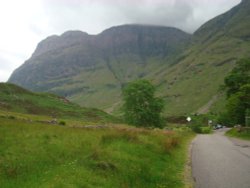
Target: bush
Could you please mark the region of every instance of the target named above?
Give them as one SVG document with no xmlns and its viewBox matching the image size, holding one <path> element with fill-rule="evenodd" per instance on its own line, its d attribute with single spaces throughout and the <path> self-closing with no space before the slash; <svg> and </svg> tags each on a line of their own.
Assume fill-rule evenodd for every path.
<svg viewBox="0 0 250 188">
<path fill-rule="evenodd" d="M 227 127 L 231 127 L 235 124 L 232 123 L 231 117 L 227 114 L 229 113 L 224 112 L 224 113 L 219 114 L 217 119 L 217 123 L 224 125 L 226 125 Z"/>
<path fill-rule="evenodd" d="M 212 128 L 207 126 L 208 127 L 201 127 L 201 134 L 208 134 L 212 132 Z"/>
<path fill-rule="evenodd" d="M 199 125 L 195 125 L 190 128 L 196 133 L 202 133 L 202 130 L 200 126 Z"/>
<path fill-rule="evenodd" d="M 227 136 L 236 137 L 243 139 L 250 140 L 250 127 L 243 127 L 239 128 L 233 128 L 228 131 L 227 132 L 226 134 Z"/>
<path fill-rule="evenodd" d="M 205 126 L 201 126 L 195 125 L 197 126 L 193 126 L 192 129 L 195 133 L 204 134 L 208 134 L 212 132 L 212 128 L 208 126 L 204 127 Z"/>
<path fill-rule="evenodd" d="M 16 117 L 11 115 L 7 117 L 10 119 L 16 119 Z"/>
<path fill-rule="evenodd" d="M 66 125 L 66 122 L 65 121 L 61 121 L 60 120 L 59 125 L 64 125 L 62 126 Z"/>
<path fill-rule="evenodd" d="M 210 126 L 207 126 L 208 121 L 210 118 L 206 115 L 198 115 L 200 116 L 196 116 L 192 117 L 192 121 L 190 123 L 189 127 L 196 133 L 202 134 L 206 134 L 211 133 L 212 129 Z"/>
</svg>

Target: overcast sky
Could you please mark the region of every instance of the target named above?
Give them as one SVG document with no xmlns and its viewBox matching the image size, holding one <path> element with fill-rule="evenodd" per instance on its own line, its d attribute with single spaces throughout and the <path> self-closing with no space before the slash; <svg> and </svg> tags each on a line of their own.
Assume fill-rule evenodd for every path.
<svg viewBox="0 0 250 188">
<path fill-rule="evenodd" d="M 96 34 L 112 26 L 132 23 L 161 25 L 177 27 L 187 32 L 191 33 L 208 20 L 228 10 L 240 2 L 240 0 L 0 0 L 0 22 L 1 26 L 0 35 L 0 82 L 7 81 L 12 71 L 25 62 L 31 55 L 40 41 L 50 35 L 55 34 L 59 35 L 68 30 L 81 30 L 92 34 Z"/>
</svg>

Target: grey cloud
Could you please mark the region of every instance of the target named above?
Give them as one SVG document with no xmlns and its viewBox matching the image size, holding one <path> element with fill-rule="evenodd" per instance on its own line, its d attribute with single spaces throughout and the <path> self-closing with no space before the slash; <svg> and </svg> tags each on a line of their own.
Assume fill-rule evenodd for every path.
<svg viewBox="0 0 250 188">
<path fill-rule="evenodd" d="M 135 23 L 170 26 L 177 27 L 189 32 L 193 32 L 205 21 L 211 18 L 211 13 L 219 14 L 221 10 L 225 11 L 225 10 L 240 2 L 240 0 L 219 0 L 215 2 L 204 0 L 154 0 L 148 0 L 128 1 L 120 0 L 105 2 L 106 1 L 97 0 L 89 1 L 91 0 L 55 1 L 43 0 L 44 8 L 50 24 L 54 31 L 74 29 L 80 29 L 92 33 L 98 33 L 105 29 L 114 25 L 119 25 L 127 23 Z M 198 11 L 203 11 L 204 14 L 197 18 L 193 14 Z M 217 8 L 216 4 L 221 5 Z"/>
</svg>

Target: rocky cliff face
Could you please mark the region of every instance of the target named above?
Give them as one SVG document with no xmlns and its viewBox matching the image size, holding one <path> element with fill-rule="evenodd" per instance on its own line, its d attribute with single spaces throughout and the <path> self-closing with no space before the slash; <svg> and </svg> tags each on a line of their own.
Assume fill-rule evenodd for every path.
<svg viewBox="0 0 250 188">
<path fill-rule="evenodd" d="M 111 28 L 98 35 L 89 35 L 86 33 L 79 31 L 69 31 L 59 36 L 51 36 L 39 43 L 31 58 L 27 61 L 13 73 L 9 81 L 35 91 L 50 91 L 57 86 L 59 86 L 65 81 L 54 82 L 54 81 L 65 78 L 70 79 L 74 76 L 88 69 L 96 69 L 98 65 L 106 66 L 115 76 L 121 73 L 117 70 L 119 69 L 115 63 L 127 58 L 131 60 L 124 62 L 128 67 L 131 62 L 128 61 L 135 61 L 129 57 L 133 57 L 135 59 L 137 64 L 145 64 L 149 58 L 156 57 L 166 58 L 177 54 L 182 51 L 191 36 L 178 29 L 165 27 L 155 26 L 133 25 L 124 25 Z M 120 81 L 123 82 L 123 78 L 119 77 Z M 114 64 L 110 64 L 111 60 Z"/>
<path fill-rule="evenodd" d="M 66 32 L 60 36 L 54 35 L 47 38 L 39 43 L 35 51 L 32 56 L 33 58 L 43 54 L 47 52 L 54 51 L 52 50 L 67 48 L 71 46 L 79 45 L 80 44 L 85 43 L 89 40 L 90 36 L 88 34 L 81 31 L 68 31 Z"/>
</svg>

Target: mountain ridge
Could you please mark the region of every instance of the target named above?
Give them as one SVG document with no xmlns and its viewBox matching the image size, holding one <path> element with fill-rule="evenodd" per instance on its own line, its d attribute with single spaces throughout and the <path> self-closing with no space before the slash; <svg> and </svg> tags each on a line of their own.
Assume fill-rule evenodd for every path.
<svg viewBox="0 0 250 188">
<path fill-rule="evenodd" d="M 203 25 L 192 35 L 186 34 L 176 37 L 181 30 L 176 29 L 165 37 L 165 27 L 155 26 L 128 25 L 113 27 L 104 31 L 97 35 L 89 35 L 90 38 L 84 42 L 85 48 L 81 51 L 79 48 L 72 46 L 63 52 L 57 49 L 52 54 L 47 54 L 51 58 L 39 57 L 31 58 L 35 66 L 27 72 L 33 72 L 39 73 L 41 64 L 56 64 L 56 67 L 62 66 L 54 72 L 50 69 L 52 76 L 47 73 L 47 81 L 42 80 L 43 75 L 33 75 L 34 79 L 40 76 L 41 78 L 34 81 L 35 85 L 30 89 L 37 90 L 48 91 L 60 94 L 75 102 L 84 106 L 92 106 L 116 112 L 121 104 L 121 88 L 129 81 L 142 78 L 150 80 L 157 86 L 159 94 L 164 98 L 166 105 L 166 114 L 178 114 L 195 113 L 203 106 L 207 104 L 215 96 L 220 96 L 219 88 L 228 72 L 233 68 L 235 62 L 239 59 L 245 57 L 249 57 L 249 50 L 250 44 L 248 37 L 250 34 L 249 19 L 249 1 L 244 1 L 227 12 L 209 21 Z M 17 83 L 22 80 L 14 76 L 18 74 L 15 71 L 9 81 Z M 25 82 L 21 82 L 22 86 L 31 87 L 31 82 L 27 77 Z M 152 33 L 150 29 L 160 27 L 158 31 Z M 220 101 L 221 97 L 216 97 L 217 100 L 213 100 L 214 104 Z M 67 69 L 63 70 L 62 67 L 71 64 Z M 97 42 L 94 42 L 92 37 L 96 38 Z M 167 39 L 172 33 L 171 40 Z M 35 61 L 42 63 L 36 65 Z M 53 75 L 61 75 L 58 77 L 53 77 Z M 171 45 L 167 42 L 172 40 Z M 64 60 L 68 58 L 68 63 Z M 18 71 L 24 68 L 20 67 Z"/>
<path fill-rule="evenodd" d="M 114 73 L 110 60 L 122 58 L 123 54 L 129 54 L 133 61 L 137 61 L 138 64 L 146 64 L 146 59 L 152 56 L 172 56 L 172 51 L 181 51 L 186 42 L 188 42 L 190 35 L 185 33 L 180 30 L 167 27 L 155 26 L 127 25 L 123 25 L 121 26 L 113 27 L 104 31 L 97 35 L 89 35 L 86 33 L 79 31 L 72 31 L 66 32 L 59 36 L 51 36 L 39 43 L 31 58 L 25 62 L 22 66 L 15 70 L 9 81 L 36 91 L 40 86 L 38 88 L 32 87 L 32 83 L 31 79 L 26 77 L 28 75 L 23 73 L 19 74 L 15 72 L 22 72 L 26 68 L 31 75 L 36 70 L 45 71 L 41 68 L 41 64 L 45 64 L 53 70 L 51 74 L 47 73 L 48 78 L 54 77 L 56 79 L 59 79 L 63 77 L 67 77 L 78 72 L 80 68 L 90 69 L 97 64 L 106 64 L 111 73 Z M 40 81 L 49 80 L 45 78 L 46 72 L 42 74 L 33 76 L 33 78 L 38 77 L 39 79 L 34 79 L 34 83 Z M 60 65 L 61 69 L 61 76 L 57 77 L 55 71 Z M 67 70 L 63 70 L 63 66 L 67 66 Z M 69 61 L 71 67 L 68 67 Z M 114 74 L 114 77 L 119 77 Z"/>
</svg>

